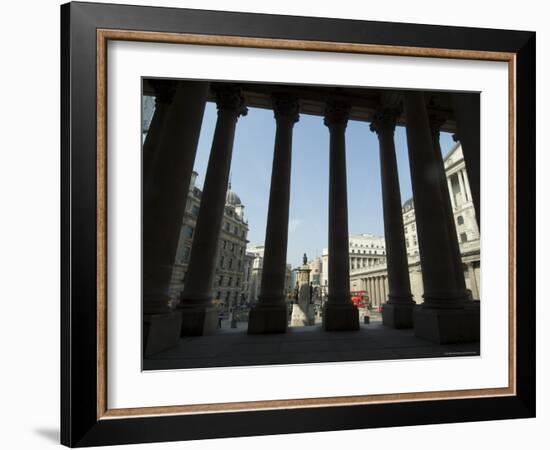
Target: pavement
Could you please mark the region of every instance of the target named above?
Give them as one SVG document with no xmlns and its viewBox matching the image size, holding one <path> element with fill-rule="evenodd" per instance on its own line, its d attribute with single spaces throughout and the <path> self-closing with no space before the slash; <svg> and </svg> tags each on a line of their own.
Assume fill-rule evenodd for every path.
<svg viewBox="0 0 550 450">
<path fill-rule="evenodd" d="M 480 342 L 474 343 L 440 345 L 415 337 L 412 329 L 400 330 L 384 327 L 379 321 L 374 321 L 369 324 L 361 325 L 360 331 L 344 332 L 325 332 L 320 325 L 305 327 L 292 327 L 284 334 L 246 335 L 247 322 L 239 322 L 236 328 L 230 328 L 229 322 L 223 324 L 215 335 L 181 338 L 177 346 L 144 359 L 144 370 L 156 370 L 261 365 L 308 363 L 423 358 L 473 356 L 480 355 Z"/>
</svg>

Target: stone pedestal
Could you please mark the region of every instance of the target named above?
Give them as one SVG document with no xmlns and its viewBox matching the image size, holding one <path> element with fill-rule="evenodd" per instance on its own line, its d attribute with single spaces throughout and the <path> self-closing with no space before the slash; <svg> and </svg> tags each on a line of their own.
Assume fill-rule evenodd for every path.
<svg viewBox="0 0 550 450">
<path fill-rule="evenodd" d="M 413 325 L 413 312 L 415 308 L 415 304 L 411 302 L 406 304 L 392 303 L 389 302 L 384 305 L 382 313 L 383 325 L 398 329 L 411 328 Z"/>
<path fill-rule="evenodd" d="M 180 311 L 177 311 L 161 314 L 148 314 L 144 315 L 143 328 L 143 351 L 145 357 L 149 356 L 176 346 L 180 337 L 180 333 L 182 318 Z"/>
<path fill-rule="evenodd" d="M 288 321 L 288 312 L 286 304 L 278 304 L 274 305 L 259 305 L 251 310 L 249 314 L 248 330 L 248 334 L 278 333 L 282 333 L 286 332 Z"/>
<path fill-rule="evenodd" d="M 293 304 L 291 317 L 290 326 L 294 327 L 303 326 L 311 326 L 315 324 L 315 315 L 313 305 L 305 305 L 305 309 L 301 304 Z"/>
<path fill-rule="evenodd" d="M 359 315 L 357 307 L 352 304 L 345 304 L 329 303 L 327 302 L 324 307 L 323 312 L 323 327 L 325 331 L 355 331 L 359 330 Z"/>
<path fill-rule="evenodd" d="M 220 312 L 220 308 L 209 306 L 198 306 L 196 307 L 182 307 L 178 310 L 181 312 L 181 336 L 198 336 L 211 334 L 215 333 L 218 327 L 218 320 Z"/>
<path fill-rule="evenodd" d="M 480 321 L 479 306 L 471 304 L 461 309 L 436 309 L 419 306 L 414 311 L 414 326 L 415 336 L 424 339 L 440 344 L 448 344 L 479 341 L 480 337 Z"/>
</svg>

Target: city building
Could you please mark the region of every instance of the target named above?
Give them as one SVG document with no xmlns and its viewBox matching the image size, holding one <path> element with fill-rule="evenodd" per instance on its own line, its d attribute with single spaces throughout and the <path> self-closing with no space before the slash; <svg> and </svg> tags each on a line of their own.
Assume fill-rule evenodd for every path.
<svg viewBox="0 0 550 450">
<path fill-rule="evenodd" d="M 443 159 L 451 203 L 463 267 L 466 286 L 471 292 L 472 299 L 480 299 L 480 235 L 461 146 L 458 142 L 447 154 Z M 411 290 L 416 303 L 422 303 L 423 284 L 420 260 L 418 238 L 416 229 L 415 210 L 412 198 L 404 202 L 402 209 L 405 239 L 408 259 Z M 376 307 L 386 302 L 388 290 L 387 285 L 387 271 L 385 265 L 369 270 L 351 272 L 350 281 L 352 290 L 365 289 L 371 293 L 372 302 Z"/>
<path fill-rule="evenodd" d="M 310 281 L 313 286 L 317 287 L 321 285 L 322 277 L 322 257 L 316 257 L 307 263 L 310 270 Z"/>
<path fill-rule="evenodd" d="M 378 267 L 386 261 L 385 241 L 383 236 L 379 236 L 368 233 L 349 235 L 349 255 L 350 275 L 355 271 L 363 271 L 370 268 Z M 324 248 L 322 254 L 322 269 L 321 282 L 324 287 L 328 287 L 328 264 L 329 258 L 328 249 Z"/>
<path fill-rule="evenodd" d="M 264 249 L 264 245 L 255 245 L 247 247 L 246 252 L 251 262 L 250 265 L 250 273 L 248 281 L 248 286 L 247 297 L 248 303 L 253 303 L 257 302 L 260 291 L 261 283 L 261 278 L 263 263 Z"/>
<path fill-rule="evenodd" d="M 246 254 L 248 224 L 244 217 L 244 207 L 238 195 L 231 190 L 230 184 L 227 192 L 221 232 L 218 244 L 213 287 L 214 302 L 226 308 L 245 304 L 247 300 L 247 286 L 246 277 L 249 270 L 250 259 Z M 202 192 L 195 184 L 197 173 L 193 171 L 177 249 L 175 262 L 172 276 L 171 293 L 173 301 L 177 302 L 183 289 L 193 241 L 197 218 L 199 214 Z"/>
<path fill-rule="evenodd" d="M 247 281 L 248 287 L 246 294 L 247 303 L 252 304 L 257 303 L 260 293 L 265 245 L 253 245 L 246 248 L 247 257 L 250 259 L 250 274 Z M 294 285 L 293 282 L 294 276 L 291 264 L 286 264 L 285 285 L 284 291 L 287 298 L 292 294 Z"/>
</svg>

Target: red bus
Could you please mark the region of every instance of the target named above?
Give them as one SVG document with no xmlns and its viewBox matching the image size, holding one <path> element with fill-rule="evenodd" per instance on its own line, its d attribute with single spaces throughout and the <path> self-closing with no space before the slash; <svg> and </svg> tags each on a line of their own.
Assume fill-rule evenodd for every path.
<svg viewBox="0 0 550 450">
<path fill-rule="evenodd" d="M 354 304 L 355 305 L 359 308 L 365 308 L 369 300 L 369 298 L 368 294 L 366 290 L 359 290 L 357 291 L 351 291 L 351 298 Z"/>
</svg>

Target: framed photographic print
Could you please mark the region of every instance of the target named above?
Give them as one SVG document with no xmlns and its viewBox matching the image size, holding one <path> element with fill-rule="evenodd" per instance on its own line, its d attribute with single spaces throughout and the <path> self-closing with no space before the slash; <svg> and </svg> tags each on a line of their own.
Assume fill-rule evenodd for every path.
<svg viewBox="0 0 550 450">
<path fill-rule="evenodd" d="M 70 447 L 531 417 L 535 414 L 534 166 L 535 156 L 535 33 L 529 32 L 85 3 L 62 5 L 62 161 L 62 443 Z"/>
</svg>

